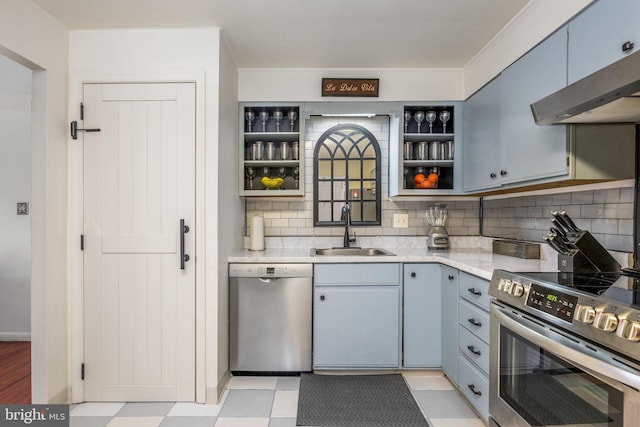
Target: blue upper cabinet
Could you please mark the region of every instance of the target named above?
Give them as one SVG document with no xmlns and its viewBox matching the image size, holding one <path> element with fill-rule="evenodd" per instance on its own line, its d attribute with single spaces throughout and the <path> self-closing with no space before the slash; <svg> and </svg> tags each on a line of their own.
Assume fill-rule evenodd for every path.
<svg viewBox="0 0 640 427">
<path fill-rule="evenodd" d="M 568 82 L 572 83 L 622 58 L 626 55 L 640 49 L 640 0 L 598 0 L 569 23 L 568 78 Z M 634 43 L 634 48 L 623 53 L 622 46 L 628 42 Z"/>
<path fill-rule="evenodd" d="M 552 126 L 537 126 L 533 120 L 530 105 L 545 96 L 565 87 L 567 80 L 567 29 L 563 27 L 505 70 L 501 74 L 500 129 L 501 153 L 500 180 L 503 185 L 564 175 L 568 174 L 566 159 L 566 129 L 564 125 Z"/>
<path fill-rule="evenodd" d="M 566 127 L 562 125 L 552 126 L 539 126 L 535 124 L 530 108 L 531 103 L 566 86 L 567 72 L 567 29 L 565 25 L 505 70 L 501 74 L 466 101 L 465 106 L 463 174 L 464 190 L 472 192 L 505 186 L 526 185 L 567 175 Z"/>
<path fill-rule="evenodd" d="M 501 77 L 500 75 L 477 92 L 465 102 L 464 140 L 463 149 L 463 184 L 465 191 L 474 191 L 495 188 L 501 185 L 498 176 L 500 165 L 500 111 L 501 89 Z"/>
</svg>

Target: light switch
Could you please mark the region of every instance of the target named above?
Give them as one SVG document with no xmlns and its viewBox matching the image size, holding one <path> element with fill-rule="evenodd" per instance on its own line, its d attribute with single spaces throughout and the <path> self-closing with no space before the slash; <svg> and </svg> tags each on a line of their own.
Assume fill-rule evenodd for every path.
<svg viewBox="0 0 640 427">
<path fill-rule="evenodd" d="M 28 215 L 29 213 L 29 203 L 25 202 L 17 202 L 17 215 Z"/>
<path fill-rule="evenodd" d="M 408 228 L 408 214 L 394 214 L 393 221 L 393 227 L 396 228 Z"/>
</svg>

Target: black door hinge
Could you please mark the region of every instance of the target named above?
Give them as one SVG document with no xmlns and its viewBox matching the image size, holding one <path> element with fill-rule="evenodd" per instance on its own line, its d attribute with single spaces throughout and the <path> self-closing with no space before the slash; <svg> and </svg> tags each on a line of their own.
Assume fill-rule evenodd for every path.
<svg viewBox="0 0 640 427">
<path fill-rule="evenodd" d="M 80 238 L 80 248 L 82 252 L 84 249 L 84 235 L 81 235 Z"/>
<path fill-rule="evenodd" d="M 77 123 L 77 121 L 72 121 L 70 127 L 70 132 L 72 139 L 76 140 L 78 131 L 91 132 L 99 132 L 102 130 L 98 128 L 88 129 L 79 129 Z M 80 108 L 80 120 L 83 121 L 84 119 L 84 107 L 83 103 L 81 103 Z"/>
<path fill-rule="evenodd" d="M 84 380 L 85 378 L 85 363 L 82 363 L 81 366 L 81 379 Z"/>
</svg>

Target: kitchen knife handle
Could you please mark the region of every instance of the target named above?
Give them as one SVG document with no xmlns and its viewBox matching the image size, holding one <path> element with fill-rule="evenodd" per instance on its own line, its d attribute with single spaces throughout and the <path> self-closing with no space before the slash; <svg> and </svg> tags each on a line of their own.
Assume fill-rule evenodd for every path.
<svg viewBox="0 0 640 427">
<path fill-rule="evenodd" d="M 561 218 L 566 221 L 566 222 L 572 230 L 577 232 L 582 231 L 568 215 L 565 211 L 560 211 L 559 213 Z"/>
</svg>

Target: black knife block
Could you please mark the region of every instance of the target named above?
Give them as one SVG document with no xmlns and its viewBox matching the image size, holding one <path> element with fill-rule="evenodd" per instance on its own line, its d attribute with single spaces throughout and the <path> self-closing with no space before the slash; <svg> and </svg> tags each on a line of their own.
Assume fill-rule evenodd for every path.
<svg viewBox="0 0 640 427">
<path fill-rule="evenodd" d="M 588 231 L 583 230 L 576 232 L 567 233 L 567 239 L 575 249 L 571 251 L 572 253 L 567 255 L 563 254 L 558 254 L 558 266 L 561 272 L 567 272 L 579 274 L 591 274 L 601 272 L 607 272 L 620 271 L 621 266 L 597 240 Z"/>
</svg>

